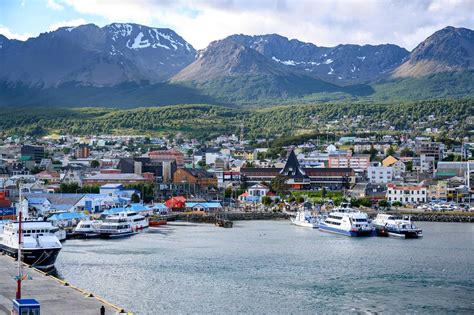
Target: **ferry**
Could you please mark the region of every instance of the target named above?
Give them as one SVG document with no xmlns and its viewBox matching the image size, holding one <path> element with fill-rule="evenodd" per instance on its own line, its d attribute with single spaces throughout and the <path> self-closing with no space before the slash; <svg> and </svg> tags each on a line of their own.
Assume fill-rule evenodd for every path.
<svg viewBox="0 0 474 315">
<path fill-rule="evenodd" d="M 81 220 L 75 228 L 71 236 L 75 238 L 92 238 L 99 237 L 99 230 L 102 223 L 102 221 L 100 220 Z"/>
<path fill-rule="evenodd" d="M 123 212 L 129 221 L 131 225 L 134 230 L 143 229 L 149 227 L 149 223 L 148 218 L 142 215 L 137 212 Z"/>
<path fill-rule="evenodd" d="M 343 203 L 340 207 L 336 208 L 323 220 L 319 224 L 319 230 L 322 231 L 354 237 L 359 236 L 375 236 L 375 230 L 369 222 L 367 214 L 351 208 L 349 204 Z"/>
<path fill-rule="evenodd" d="M 37 221 L 22 221 L 21 224 L 22 235 L 21 239 L 22 243 L 21 249 L 23 260 L 25 263 L 39 269 L 49 269 L 53 268 L 57 257 L 62 247 L 61 243 L 55 234 L 57 227 L 52 226 L 51 222 Z M 19 246 L 18 233 L 19 225 L 17 220 L 3 224 L 3 233 L 0 242 L 0 250 L 9 255 L 15 257 L 17 256 Z"/>
<path fill-rule="evenodd" d="M 378 214 L 376 218 L 372 222 L 377 231 L 377 235 L 382 236 L 390 236 L 404 238 L 419 238 L 423 237 L 422 230 L 418 228 L 412 223 L 410 219 L 403 218 L 403 216 L 397 215 L 382 214 Z"/>
<path fill-rule="evenodd" d="M 125 237 L 133 235 L 137 233 L 134 228 L 129 217 L 127 217 L 126 213 L 122 212 L 116 215 L 110 216 L 105 219 L 98 230 L 98 232 L 101 238 L 114 238 Z"/>
<path fill-rule="evenodd" d="M 312 228 L 318 228 L 319 226 L 319 218 L 317 217 L 313 217 L 309 211 L 298 211 L 295 218 L 294 216 L 290 219 L 292 224 L 303 227 Z"/>
</svg>

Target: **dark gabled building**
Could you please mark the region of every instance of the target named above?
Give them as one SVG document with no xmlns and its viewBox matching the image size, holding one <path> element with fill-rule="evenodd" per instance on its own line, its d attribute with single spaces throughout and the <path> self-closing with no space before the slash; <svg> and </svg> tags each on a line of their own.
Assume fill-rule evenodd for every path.
<svg viewBox="0 0 474 315">
<path fill-rule="evenodd" d="M 23 145 L 21 148 L 21 156 L 24 157 L 30 157 L 34 162 L 39 164 L 41 161 L 45 156 L 45 148 L 42 146 L 27 145 Z"/>
<path fill-rule="evenodd" d="M 355 182 L 355 174 L 353 168 L 302 168 L 297 160 L 296 156 L 292 150 L 284 167 L 285 168 L 241 168 L 240 172 L 242 181 L 244 181 L 250 185 L 265 182 L 269 183 L 274 178 L 279 175 L 283 175 L 289 178 L 288 179 L 287 183 L 294 189 L 298 190 L 324 187 L 332 189 L 337 189 L 346 188 Z"/>
</svg>

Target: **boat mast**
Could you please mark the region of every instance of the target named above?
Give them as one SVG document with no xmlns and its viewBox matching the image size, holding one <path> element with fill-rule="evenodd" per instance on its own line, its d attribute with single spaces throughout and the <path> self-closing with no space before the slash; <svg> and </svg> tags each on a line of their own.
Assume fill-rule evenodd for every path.
<svg viewBox="0 0 474 315">
<path fill-rule="evenodd" d="M 18 212 L 18 249 L 17 256 L 18 266 L 17 287 L 16 298 L 17 300 L 21 299 L 21 292 L 22 270 L 22 264 L 21 260 L 22 252 L 22 228 L 21 230 L 22 224 L 22 185 L 20 181 L 19 188 L 19 208 L 17 212 Z"/>
</svg>

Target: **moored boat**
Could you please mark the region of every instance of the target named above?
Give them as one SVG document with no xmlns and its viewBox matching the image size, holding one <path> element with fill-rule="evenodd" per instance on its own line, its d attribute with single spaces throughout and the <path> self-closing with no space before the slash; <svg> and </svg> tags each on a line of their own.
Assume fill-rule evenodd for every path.
<svg viewBox="0 0 474 315">
<path fill-rule="evenodd" d="M 133 227 L 132 224 L 126 214 L 122 212 L 112 216 L 107 217 L 100 226 L 98 232 L 101 238 L 116 238 L 125 237 L 133 235 L 137 233 Z"/>
<path fill-rule="evenodd" d="M 317 217 L 312 216 L 310 212 L 308 211 L 298 211 L 295 217 L 291 217 L 290 220 L 292 224 L 303 227 L 312 228 L 318 228 L 319 226 L 319 218 Z"/>
<path fill-rule="evenodd" d="M 410 218 L 405 218 L 399 215 L 379 214 L 372 222 L 379 236 L 390 236 L 404 238 L 419 238 L 423 237 L 422 230 L 416 227 L 416 225 L 411 222 Z"/>
<path fill-rule="evenodd" d="M 61 243 L 55 234 L 56 229 L 50 222 L 38 221 L 21 221 L 21 244 L 19 244 L 19 225 L 18 221 L 13 221 L 3 225 L 3 234 L 0 243 L 0 250 L 13 257 L 17 257 L 19 246 L 21 246 L 21 251 L 22 261 L 38 269 L 51 269 L 54 265 L 57 257 L 62 247 Z"/>
<path fill-rule="evenodd" d="M 319 223 L 319 230 L 322 231 L 353 237 L 360 236 L 375 236 L 375 230 L 369 222 L 367 214 L 351 208 L 349 204 L 344 203 L 339 207 L 335 208 L 327 217 Z"/>
<path fill-rule="evenodd" d="M 75 228 L 72 234 L 71 235 L 72 238 L 94 238 L 99 237 L 99 230 L 102 223 L 102 221 L 100 220 L 81 220 Z"/>
</svg>

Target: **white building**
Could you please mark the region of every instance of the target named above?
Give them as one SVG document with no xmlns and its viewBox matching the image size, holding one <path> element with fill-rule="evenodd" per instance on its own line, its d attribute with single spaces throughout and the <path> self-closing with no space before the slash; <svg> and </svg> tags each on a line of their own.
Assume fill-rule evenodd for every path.
<svg viewBox="0 0 474 315">
<path fill-rule="evenodd" d="M 367 176 L 370 183 L 375 184 L 385 184 L 389 183 L 393 181 L 393 168 L 391 167 L 377 166 L 369 166 L 368 170 L 367 171 Z"/>
<path fill-rule="evenodd" d="M 387 190 L 386 197 L 389 202 L 393 202 L 397 201 L 406 204 L 406 203 L 413 204 L 425 203 L 427 200 L 427 187 L 420 185 L 403 185 L 387 184 Z"/>
</svg>

